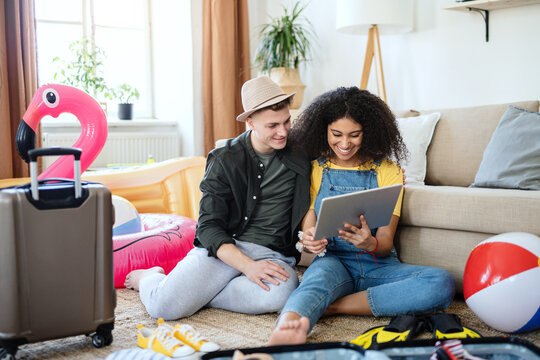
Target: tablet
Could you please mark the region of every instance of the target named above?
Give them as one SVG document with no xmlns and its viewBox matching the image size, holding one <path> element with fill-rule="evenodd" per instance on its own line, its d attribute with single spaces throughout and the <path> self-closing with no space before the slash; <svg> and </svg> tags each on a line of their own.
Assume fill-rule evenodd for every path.
<svg viewBox="0 0 540 360">
<path fill-rule="evenodd" d="M 326 198 L 322 200 L 321 208 L 319 212 L 315 229 L 314 238 L 319 239 L 334 237 L 339 236 L 338 230 L 343 228 L 344 223 L 347 222 L 360 227 L 360 221 L 359 216 L 364 215 L 367 223 L 371 229 L 388 225 L 390 221 L 402 188 L 402 184 L 394 185 L 349 193 Z"/>
</svg>

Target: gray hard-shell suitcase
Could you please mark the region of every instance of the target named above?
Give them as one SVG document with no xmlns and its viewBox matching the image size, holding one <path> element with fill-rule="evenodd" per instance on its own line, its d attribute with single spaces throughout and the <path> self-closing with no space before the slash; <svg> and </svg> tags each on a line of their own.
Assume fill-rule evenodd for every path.
<svg viewBox="0 0 540 360">
<path fill-rule="evenodd" d="M 90 335 L 94 346 L 101 347 L 112 343 L 112 331 L 114 324 L 114 309 L 116 305 L 116 294 L 113 283 L 112 231 L 114 213 L 109 189 L 99 183 L 80 182 L 80 148 L 47 148 L 29 151 L 32 183 L 0 190 L 0 359 L 13 359 L 20 344 L 83 334 Z M 36 157 L 43 155 L 60 155 L 73 154 L 75 158 L 75 180 L 57 179 L 37 180 Z"/>
<path fill-rule="evenodd" d="M 275 360 L 286 360 L 290 359 L 301 360 L 309 360 L 328 359 L 337 360 L 341 359 L 372 360 L 429 360 L 434 353 L 436 359 L 451 359 L 437 351 L 437 339 L 425 339 L 423 340 L 410 340 L 402 342 L 390 342 L 376 345 L 374 349 L 365 350 L 360 346 L 346 342 L 337 342 L 315 343 L 296 345 L 285 345 L 265 347 L 238 349 L 248 359 L 268 359 L 260 354 L 270 355 Z M 488 337 L 489 338 L 454 339 L 449 341 L 459 340 L 463 344 L 463 349 L 477 358 L 495 360 L 535 360 L 540 359 L 540 348 L 525 340 L 513 337 Z M 231 350 L 223 350 L 202 354 L 201 360 L 232 360 L 235 350 Z M 459 359 L 468 358 L 462 355 Z"/>
</svg>

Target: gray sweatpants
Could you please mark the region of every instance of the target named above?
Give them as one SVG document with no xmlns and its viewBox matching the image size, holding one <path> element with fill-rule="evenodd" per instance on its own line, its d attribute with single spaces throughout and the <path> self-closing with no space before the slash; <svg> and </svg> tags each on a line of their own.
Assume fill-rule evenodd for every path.
<svg viewBox="0 0 540 360">
<path fill-rule="evenodd" d="M 295 261 L 294 257 L 287 257 L 277 252 L 257 244 L 237 241 L 236 246 L 245 254 L 253 260 L 268 260 L 280 264 L 291 276 L 284 282 L 278 279 L 279 286 L 264 282 L 270 287 L 269 291 L 264 290 L 255 283 L 249 280 L 245 275 L 216 258 L 208 256 L 207 249 L 194 247 L 176 266 L 168 275 L 156 273 L 148 275 L 142 278 L 139 285 L 140 298 L 150 316 L 167 320 L 174 320 L 192 315 L 204 306 L 218 308 L 248 314 L 257 314 L 280 311 L 286 302 L 289 296 L 298 286 L 298 278 L 293 268 Z"/>
</svg>

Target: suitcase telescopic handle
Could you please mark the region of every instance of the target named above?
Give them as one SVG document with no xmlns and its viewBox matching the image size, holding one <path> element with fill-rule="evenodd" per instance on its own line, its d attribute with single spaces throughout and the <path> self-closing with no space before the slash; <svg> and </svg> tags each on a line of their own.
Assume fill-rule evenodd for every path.
<svg viewBox="0 0 540 360">
<path fill-rule="evenodd" d="M 30 159 L 30 166 L 31 188 L 32 197 L 35 201 L 39 200 L 39 195 L 37 175 L 37 158 L 41 156 L 52 156 L 73 155 L 74 157 L 75 198 L 80 198 L 82 193 L 81 178 L 81 171 L 80 160 L 82 149 L 71 147 L 50 147 L 48 148 L 41 148 L 29 150 L 28 155 Z"/>
</svg>

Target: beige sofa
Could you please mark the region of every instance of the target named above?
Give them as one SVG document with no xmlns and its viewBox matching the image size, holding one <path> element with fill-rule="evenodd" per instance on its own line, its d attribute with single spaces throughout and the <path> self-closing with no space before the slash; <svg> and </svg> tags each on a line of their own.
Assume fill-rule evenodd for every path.
<svg viewBox="0 0 540 360">
<path fill-rule="evenodd" d="M 425 185 L 406 185 L 400 223 L 397 234 L 397 249 L 402 262 L 442 267 L 452 273 L 456 279 L 458 291 L 462 293 L 464 267 L 471 251 L 481 241 L 500 233 L 521 231 L 540 235 L 540 191 L 516 190 L 484 188 L 470 188 L 482 160 L 483 153 L 502 115 L 510 104 L 484 106 L 427 111 L 421 113 L 441 112 L 441 117 L 437 125 L 427 152 L 427 167 Z M 539 111 L 539 101 L 512 102 L 512 105 L 532 111 Z"/>
</svg>

